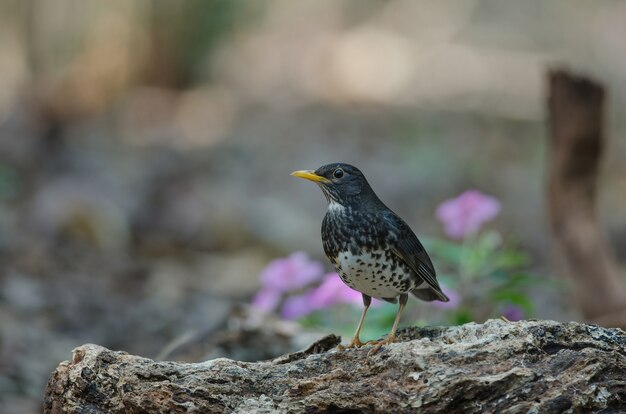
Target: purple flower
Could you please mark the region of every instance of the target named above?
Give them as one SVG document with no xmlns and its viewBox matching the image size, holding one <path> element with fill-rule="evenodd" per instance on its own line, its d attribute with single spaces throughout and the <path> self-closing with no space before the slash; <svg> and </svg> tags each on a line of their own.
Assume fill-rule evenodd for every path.
<svg viewBox="0 0 626 414">
<path fill-rule="evenodd" d="M 467 190 L 456 198 L 445 201 L 439 205 L 436 211 L 436 216 L 444 225 L 444 231 L 450 238 L 457 239 L 462 239 L 469 234 L 477 232 L 485 222 L 492 220 L 497 216 L 501 208 L 500 202 L 494 197 L 486 195 L 479 191 L 475 190 Z"/>
<path fill-rule="evenodd" d="M 437 308 L 446 310 L 455 309 L 460 305 L 461 301 L 461 297 L 459 293 L 453 290 L 448 288 L 445 286 L 441 286 L 444 293 L 450 300 L 447 302 L 436 301 L 430 302 L 433 306 Z"/>
<path fill-rule="evenodd" d="M 310 260 L 306 254 L 302 252 L 296 252 L 287 257 L 274 260 L 267 265 L 261 273 L 260 277 L 263 287 L 254 297 L 251 304 L 256 308 L 265 312 L 270 312 L 275 310 L 283 297 L 284 293 L 299 290 L 320 279 L 323 272 L 323 268 L 322 264 L 316 261 Z M 287 309 L 287 314 L 295 314 L 295 300 L 289 303 L 289 298 L 284 305 Z"/>
<path fill-rule="evenodd" d="M 362 306 L 362 295 L 344 284 L 336 273 L 329 273 L 323 276 L 323 282 L 315 289 L 305 294 L 288 297 L 283 304 L 281 311 L 281 315 L 287 319 L 296 319 L 307 315 L 314 311 L 324 309 L 339 304 L 350 304 Z M 371 305 L 375 306 L 379 304 L 375 299 Z"/>
<path fill-rule="evenodd" d="M 350 288 L 342 282 L 339 276 L 335 273 L 329 273 L 324 276 L 322 284 L 312 292 L 311 291 L 310 300 L 311 306 L 316 310 L 323 309 L 339 303 L 348 303 L 357 305 L 362 304 L 362 294 Z"/>
<path fill-rule="evenodd" d="M 269 263 L 263 271 L 260 276 L 264 289 L 268 289 L 280 292 L 288 292 L 300 289 L 317 280 L 321 277 L 323 270 L 322 264 L 314 260 L 310 260 L 306 254 L 302 252 L 296 252 L 285 258 L 277 259 Z"/>
<path fill-rule="evenodd" d="M 523 310 L 519 307 L 511 304 L 505 306 L 502 310 L 502 315 L 507 319 L 510 321 L 518 321 L 523 319 L 524 318 L 524 314 Z"/>
<path fill-rule="evenodd" d="M 283 304 L 281 311 L 281 315 L 283 318 L 291 320 L 300 318 L 309 314 L 315 310 L 311 305 L 310 294 L 304 294 L 302 295 L 292 296 L 287 298 Z"/>
<path fill-rule="evenodd" d="M 267 313 L 275 310 L 281 298 L 281 292 L 273 289 L 264 288 L 255 294 L 252 301 L 252 304 L 255 308 Z"/>
<path fill-rule="evenodd" d="M 286 319 L 297 319 L 307 315 L 314 311 L 330 307 L 334 305 L 344 303 L 362 306 L 362 295 L 344 284 L 336 273 L 329 273 L 322 275 L 323 268 L 320 263 L 309 259 L 305 253 L 297 252 L 288 257 L 272 261 L 262 272 L 260 276 L 263 287 L 253 298 L 252 305 L 259 310 L 266 312 L 274 312 L 282 301 L 280 315 Z M 319 286 L 304 293 L 299 293 L 304 288 L 321 279 Z M 378 301 L 374 300 L 372 306 L 378 305 Z M 290 294 L 294 292 L 298 294 Z"/>
</svg>

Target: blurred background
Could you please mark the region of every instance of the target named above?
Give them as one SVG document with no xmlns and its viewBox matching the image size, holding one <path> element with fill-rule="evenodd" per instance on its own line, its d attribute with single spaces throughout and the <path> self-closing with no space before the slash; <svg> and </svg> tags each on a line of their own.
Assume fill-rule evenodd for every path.
<svg viewBox="0 0 626 414">
<path fill-rule="evenodd" d="M 89 342 L 153 358 L 200 360 L 220 355 L 251 360 L 283 352 L 331 330 L 351 335 L 361 309 L 335 299 L 325 304 L 351 307 L 347 321 L 332 318 L 333 309 L 288 313 L 274 302 L 265 314 L 253 306 L 276 272 L 305 268 L 316 274 L 297 286 L 300 297 L 332 270 L 323 256 L 319 232 L 326 201 L 315 185 L 288 176 L 295 169 L 314 169 L 328 162 L 345 161 L 361 167 L 379 196 L 412 226 L 431 252 L 443 284 L 461 297 L 451 310 L 412 301 L 403 324 L 479 321 L 507 313 L 512 318 L 580 319 L 568 296 L 569 288 L 552 267 L 545 197 L 547 141 L 544 83 L 547 69 L 558 63 L 601 79 L 609 91 L 606 156 L 602 165 L 599 214 L 622 263 L 626 254 L 626 122 L 621 109 L 626 106 L 626 2 L 608 0 L 591 2 L 553 1 L 502 2 L 495 0 L 424 1 L 312 0 L 288 1 L 199 0 L 169 1 L 0 0 L 0 403 L 5 413 L 39 412 L 47 375 L 78 345 Z M 498 205 L 496 211 L 467 237 L 450 235 L 438 207 L 468 190 L 477 190 Z M 383 304 L 373 314 L 369 337 L 387 332 L 396 307 Z M 500 289 L 491 306 L 479 312 L 470 305 L 494 284 Z M 270 343 L 289 337 L 306 338 L 258 355 L 261 331 Z M 485 275 L 488 266 L 490 283 L 476 284 L 472 280 Z"/>
</svg>

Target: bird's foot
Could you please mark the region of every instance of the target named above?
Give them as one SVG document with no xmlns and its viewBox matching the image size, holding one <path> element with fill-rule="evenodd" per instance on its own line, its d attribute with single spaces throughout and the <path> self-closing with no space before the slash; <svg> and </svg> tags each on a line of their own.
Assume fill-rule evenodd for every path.
<svg viewBox="0 0 626 414">
<path fill-rule="evenodd" d="M 374 347 L 370 350 L 368 354 L 369 356 L 374 355 L 385 345 L 388 345 L 396 341 L 397 338 L 393 335 L 390 335 L 383 339 L 374 343 Z"/>
<path fill-rule="evenodd" d="M 363 347 L 361 346 L 372 344 L 376 342 L 377 341 L 368 341 L 364 343 L 360 341 L 359 337 L 355 337 L 351 340 L 350 344 L 344 347 L 342 344 L 338 345 L 337 348 L 339 351 L 343 351 L 347 349 L 358 348 Z"/>
</svg>

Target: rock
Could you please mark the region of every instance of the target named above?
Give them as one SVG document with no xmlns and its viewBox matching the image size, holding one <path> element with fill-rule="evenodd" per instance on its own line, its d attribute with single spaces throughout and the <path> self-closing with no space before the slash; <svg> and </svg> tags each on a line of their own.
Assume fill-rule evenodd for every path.
<svg viewBox="0 0 626 414">
<path fill-rule="evenodd" d="M 240 362 L 222 358 L 199 363 L 158 362 L 89 344 L 75 349 L 72 360 L 62 362 L 50 377 L 44 399 L 45 413 L 137 413 L 141 412 L 162 413 L 194 412 L 203 413 L 318 413 L 413 413 L 503 413 L 626 412 L 626 333 L 619 329 L 608 329 L 571 322 L 535 321 L 509 322 L 490 320 L 482 324 L 473 323 L 451 327 L 406 328 L 400 332 L 400 342 L 385 347 L 377 354 L 368 356 L 369 347 L 339 352 L 334 349 L 340 338 L 332 336 L 324 338 L 301 352 L 262 362 Z"/>
</svg>

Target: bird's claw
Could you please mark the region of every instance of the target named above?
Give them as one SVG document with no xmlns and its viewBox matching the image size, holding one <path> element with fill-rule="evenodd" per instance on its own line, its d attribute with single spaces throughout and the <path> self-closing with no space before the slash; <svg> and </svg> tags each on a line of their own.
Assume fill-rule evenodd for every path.
<svg viewBox="0 0 626 414">
<path fill-rule="evenodd" d="M 388 337 L 379 341 L 374 341 L 374 347 L 368 352 L 368 356 L 375 355 L 384 345 L 388 345 L 396 341 L 396 339 L 395 335 L 389 335 Z"/>
<path fill-rule="evenodd" d="M 362 343 L 358 337 L 354 337 L 351 341 L 347 346 L 340 345 L 336 346 L 339 351 L 343 351 L 347 349 L 358 348 L 360 348 L 366 345 L 374 344 L 377 342 L 372 340 Z"/>
</svg>

